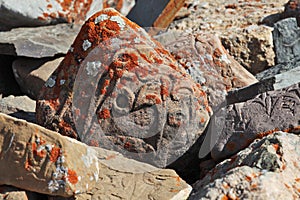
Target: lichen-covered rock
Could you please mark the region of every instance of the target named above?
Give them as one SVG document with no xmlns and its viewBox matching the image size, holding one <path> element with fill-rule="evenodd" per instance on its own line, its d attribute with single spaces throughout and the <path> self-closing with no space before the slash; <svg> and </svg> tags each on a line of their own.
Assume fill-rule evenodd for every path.
<svg viewBox="0 0 300 200">
<path fill-rule="evenodd" d="M 156 168 L 150 165 L 125 158 L 119 153 L 98 148 L 88 146 L 71 138 L 63 136 L 55 132 L 46 129 L 37 125 L 13 118 L 0 113 L 0 184 L 11 185 L 19 188 L 53 196 L 72 197 L 79 200 L 88 199 L 110 199 L 117 196 L 123 199 L 186 199 L 191 191 L 191 187 L 187 184 L 172 170 Z"/>
<path fill-rule="evenodd" d="M 96 12 L 104 8 L 113 7 L 120 11 L 122 14 L 126 15 L 135 4 L 135 0 L 60 0 L 43 0 L 35 1 L 29 0 L 25 1 L 9 0 L 11 1 L 0 0 L 0 23 L 8 27 L 33 26 L 50 24 L 54 24 L 64 22 L 73 23 L 71 22 L 79 23 L 83 22 Z"/>
<path fill-rule="evenodd" d="M 207 124 L 211 110 L 208 104 L 206 94 L 199 84 L 194 83 L 191 77 L 178 65 L 173 57 L 156 41 L 151 38 L 144 30 L 121 15 L 113 9 L 106 9 L 91 17 L 84 25 L 67 55 L 58 68 L 51 76 L 46 83 L 37 102 L 37 120 L 41 125 L 64 134 L 81 140 L 90 145 L 97 145 L 111 149 L 115 149 L 131 157 L 160 166 L 165 166 L 179 157 L 188 149 L 203 132 Z"/>
<path fill-rule="evenodd" d="M 202 179 L 197 182 L 193 185 L 193 192 L 189 199 L 194 200 L 240 199 L 300 199 L 300 169 L 299 165 L 300 161 L 300 136 L 291 133 L 277 132 L 260 140 L 256 140 L 247 148 L 235 155 L 219 164 L 213 169 Z"/>
<path fill-rule="evenodd" d="M 214 109 L 224 103 L 226 98 L 227 92 L 230 90 L 250 85 L 257 82 L 256 78 L 246 70 L 236 61 L 229 55 L 222 45 L 218 37 L 208 34 L 191 34 L 172 32 L 171 32 L 157 36 L 157 38 L 170 52 L 173 55 L 180 65 L 184 67 L 194 80 L 202 86 L 203 90 L 207 93 L 209 105 Z"/>
<path fill-rule="evenodd" d="M 216 114 L 212 121 L 212 133 L 218 136 L 216 144 L 212 150 L 211 154 L 214 160 L 220 160 L 228 157 L 236 153 L 250 144 L 254 139 L 263 137 L 276 131 L 294 132 L 293 131 L 299 132 L 300 128 L 300 82 L 289 87 L 279 90 L 271 91 L 260 94 L 254 98 L 245 102 L 233 104 L 221 109 Z"/>
</svg>

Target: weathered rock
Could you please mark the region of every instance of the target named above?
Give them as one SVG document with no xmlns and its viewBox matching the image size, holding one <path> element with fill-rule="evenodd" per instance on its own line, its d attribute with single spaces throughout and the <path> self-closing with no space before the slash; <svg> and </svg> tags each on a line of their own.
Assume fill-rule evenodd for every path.
<svg viewBox="0 0 300 200">
<path fill-rule="evenodd" d="M 38 58 L 45 57 L 51 57 L 58 54 L 66 54 L 70 46 L 74 40 L 78 32 L 80 27 L 77 25 L 72 26 L 67 24 L 58 24 L 60 25 L 31 28 L 17 28 L 12 30 L 8 32 L 0 32 L 0 54 Z"/>
<path fill-rule="evenodd" d="M 30 122 L 36 122 L 35 117 L 35 112 L 36 102 L 28 97 L 26 96 L 15 96 L 9 95 L 11 96 L 5 97 L 0 99 L 0 112 L 3 113 L 22 119 L 26 120 Z"/>
<path fill-rule="evenodd" d="M 60 62 L 61 62 L 63 58 L 62 57 L 54 59 L 52 58 L 32 59 L 34 58 L 19 58 L 14 61 L 12 66 L 15 78 L 19 85 L 23 93 L 24 93 L 33 99 L 37 99 L 39 94 L 42 87 L 50 76 L 58 66 Z"/>
<path fill-rule="evenodd" d="M 283 11 L 284 7 L 283 6 L 287 0 L 279 0 L 275 1 L 271 0 L 255 1 L 217 0 L 208 0 L 204 1 L 195 1 L 188 7 L 191 12 L 191 14 L 186 18 L 174 21 L 170 26 L 171 30 L 179 30 L 191 33 L 196 32 L 200 32 L 211 33 L 220 37 L 225 48 L 229 50 L 229 54 L 233 56 L 239 63 L 253 73 L 257 73 L 264 69 L 274 66 L 274 51 L 272 45 L 271 29 L 263 26 L 256 26 L 258 21 L 265 16 Z"/>
<path fill-rule="evenodd" d="M 0 55 L 0 97 L 3 96 L 16 95 L 20 95 L 21 93 L 19 86 L 15 80 L 14 77 L 13 72 L 11 67 L 13 62 L 15 58 L 11 56 Z"/>
<path fill-rule="evenodd" d="M 218 136 L 216 143 L 211 153 L 213 159 L 218 161 L 228 157 L 236 153 L 250 144 L 254 139 L 259 138 L 279 130 L 287 132 L 300 131 L 300 83 L 291 86 L 280 90 L 266 92 L 259 95 L 252 99 L 245 102 L 233 104 L 221 109 L 212 120 L 212 133 Z"/>
<path fill-rule="evenodd" d="M 300 51 L 300 34 L 299 36 L 300 27 L 297 26 L 297 23 L 295 18 L 288 18 L 278 22 L 274 25 L 274 29 L 273 33 L 274 43 L 276 55 L 276 59 L 277 63 L 286 63 L 300 60 L 300 57 L 298 52 Z"/>
<path fill-rule="evenodd" d="M 71 22 L 79 23 L 83 22 L 93 14 L 98 11 L 104 8 L 109 7 L 113 7 L 122 12 L 125 16 L 134 5 L 136 1 L 132 0 L 83 0 L 64 0 L 60 1 L 54 0 L 26 1 L 21 2 L 16 0 L 4 1 L 6 0 L 0 0 L 0 23 L 8 27 L 33 26 L 43 25 L 50 24 L 54 24 L 64 22 L 73 23 Z"/>
<path fill-rule="evenodd" d="M 183 66 L 193 79 L 202 86 L 203 90 L 207 93 L 209 105 L 215 110 L 218 106 L 225 101 L 227 93 L 230 90 L 250 85 L 257 82 L 256 78 L 246 70 L 236 61 L 229 55 L 222 45 L 220 40 L 215 36 L 208 34 L 190 34 L 174 32 L 170 32 L 158 36 L 157 38 L 170 52 L 177 60 L 179 64 Z"/>
<path fill-rule="evenodd" d="M 204 177 L 204 178 L 193 185 L 194 190 L 189 199 L 191 200 L 206 199 L 213 200 L 220 199 L 299 199 L 300 195 L 299 191 L 300 187 L 300 170 L 299 166 L 300 158 L 300 136 L 291 133 L 277 132 L 260 140 L 254 141 L 250 146 L 229 159 L 226 160 L 219 164 Z"/>
<path fill-rule="evenodd" d="M 48 80 L 37 103 L 37 119 L 40 124 L 68 136 L 78 138 L 90 145 L 98 145 L 111 149 L 115 149 L 129 156 L 160 166 L 165 166 L 179 157 L 189 148 L 204 130 L 208 122 L 210 109 L 206 98 L 206 94 L 202 91 L 201 86 L 193 82 L 192 78 L 181 68 L 177 65 L 175 59 L 156 41 L 151 38 L 144 30 L 121 15 L 113 9 L 105 9 L 92 17 L 85 23 L 66 57 L 55 72 Z"/>
<path fill-rule="evenodd" d="M 65 197 L 69 197 L 73 196 L 77 199 L 109 199 L 117 197 L 124 199 L 186 199 L 191 191 L 191 187 L 184 182 L 173 170 L 161 169 L 156 168 L 150 165 L 125 158 L 119 153 L 95 147 L 90 147 L 71 138 L 62 136 L 57 133 L 36 125 L 1 114 L 0 115 L 0 156 L 0 184 L 12 185 L 16 187 L 40 193 Z"/>
<path fill-rule="evenodd" d="M 151 27 L 163 29 L 161 28 L 167 28 L 169 25 L 174 19 L 176 15 L 176 14 L 184 4 L 185 0 L 165 0 L 157 1 L 139 0 L 135 6 L 129 13 L 127 17 L 128 17 L 128 19 L 134 22 L 143 27 Z M 152 34 L 156 33 L 160 29 L 155 29 L 151 31 Z"/>
<path fill-rule="evenodd" d="M 275 62 L 275 54 L 273 48 L 274 48 L 272 34 L 272 28 L 265 26 L 251 25 L 244 29 L 242 33 L 238 34 L 234 34 L 230 36 L 220 36 L 223 44 L 225 48 L 229 51 L 232 56 L 248 70 L 252 73 L 256 74 L 270 67 L 274 66 Z"/>
<path fill-rule="evenodd" d="M 264 92 L 282 89 L 290 86 L 300 82 L 300 68 L 299 64 L 298 67 L 292 68 L 292 64 L 286 65 L 280 64 L 280 68 L 279 66 L 275 66 L 275 67 L 268 70 L 260 73 L 258 76 L 261 80 L 257 83 L 240 89 L 229 91 L 228 96 L 227 94 L 226 100 L 227 104 L 231 104 L 235 103 L 242 102 L 249 100 L 255 97 L 255 96 Z"/>
</svg>

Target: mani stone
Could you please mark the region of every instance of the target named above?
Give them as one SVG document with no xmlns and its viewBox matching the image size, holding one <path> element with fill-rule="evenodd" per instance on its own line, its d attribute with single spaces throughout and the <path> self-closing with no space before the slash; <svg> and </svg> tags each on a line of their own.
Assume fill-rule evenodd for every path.
<svg viewBox="0 0 300 200">
<path fill-rule="evenodd" d="M 210 34 L 189 34 L 174 32 L 170 32 L 157 36 L 157 38 L 171 53 L 176 59 L 179 65 L 181 65 L 194 80 L 202 86 L 208 97 L 209 104 L 214 110 L 224 102 L 228 91 L 250 85 L 257 82 L 256 78 L 239 64 L 238 62 L 233 59 L 224 48 L 217 36 L 214 36 Z"/>
<path fill-rule="evenodd" d="M 300 60 L 299 51 L 300 53 L 300 27 L 297 26 L 297 22 L 295 18 L 288 18 L 278 22 L 274 25 L 273 36 L 277 64 L 283 63 L 287 63 Z"/>
<path fill-rule="evenodd" d="M 125 158 L 119 153 L 102 149 L 97 147 L 91 147 L 71 138 L 63 136 L 55 132 L 46 129 L 37 125 L 29 123 L 25 121 L 10 117 L 4 114 L 0 114 L 0 185 L 11 185 L 23 189 L 43 194 L 65 197 L 73 197 L 78 200 L 91 199 L 111 199 L 117 197 L 124 199 L 186 199 L 191 191 L 191 187 L 182 180 L 173 170 L 156 168 L 150 165 Z"/>
<path fill-rule="evenodd" d="M 220 109 L 212 120 L 212 125 L 211 134 L 214 134 L 217 138 L 214 146 L 211 152 L 212 158 L 217 161 L 219 161 L 236 153 L 249 145 L 254 139 L 261 138 L 276 131 L 293 132 L 299 132 L 300 128 L 300 82 L 289 87 L 279 90 L 265 92 L 256 96 L 256 97 L 245 102 L 233 104 Z"/>
<path fill-rule="evenodd" d="M 153 164 L 157 166 L 164 167 L 184 154 L 202 133 L 207 125 L 211 113 L 211 109 L 208 104 L 206 94 L 176 62 L 174 58 L 158 42 L 154 40 L 140 27 L 121 15 L 113 9 L 105 9 L 90 18 L 83 26 L 65 58 L 54 73 L 50 77 L 42 89 L 36 108 L 37 120 L 39 124 L 60 133 L 80 140 L 90 145 L 98 146 L 116 150 L 130 157 Z"/>
<path fill-rule="evenodd" d="M 125 16 L 135 4 L 135 0 L 59 0 L 38 0 L 40 1 L 28 0 L 24 1 L 12 0 L 7 1 L 5 0 L 0 0 L 0 24 L 9 28 L 24 26 L 34 26 L 54 24 L 66 22 L 71 23 L 82 23 L 92 15 L 102 9 L 108 7 L 113 7 L 122 12 Z"/>
<path fill-rule="evenodd" d="M 277 132 L 263 138 L 263 139 L 254 141 L 250 146 L 228 159 L 220 163 L 208 173 L 207 173 L 205 177 L 197 182 L 193 186 L 193 192 L 188 200 L 212 200 L 225 199 L 271 199 L 284 199 L 300 199 L 300 195 L 299 191 L 300 187 L 300 170 L 299 166 L 300 160 L 300 136 L 292 133 Z"/>
</svg>

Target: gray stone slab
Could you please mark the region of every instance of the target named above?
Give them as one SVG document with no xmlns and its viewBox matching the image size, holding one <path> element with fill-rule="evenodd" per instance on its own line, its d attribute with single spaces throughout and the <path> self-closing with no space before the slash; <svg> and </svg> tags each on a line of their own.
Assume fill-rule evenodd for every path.
<svg viewBox="0 0 300 200">
<path fill-rule="evenodd" d="M 0 54 L 19 56 L 32 57 L 36 58 L 47 57 L 51 57 L 58 54 L 66 54 L 68 50 L 75 38 L 79 31 L 80 26 L 76 25 L 72 26 L 67 24 L 60 24 L 53 26 L 48 26 L 33 28 L 17 28 L 12 30 L 8 32 L 0 32 Z"/>
<path fill-rule="evenodd" d="M 300 60 L 300 27 L 298 27 L 297 22 L 295 18 L 288 18 L 283 20 L 279 21 L 274 25 L 273 36 L 277 64 L 282 63 L 288 63 L 294 61 Z"/>
</svg>

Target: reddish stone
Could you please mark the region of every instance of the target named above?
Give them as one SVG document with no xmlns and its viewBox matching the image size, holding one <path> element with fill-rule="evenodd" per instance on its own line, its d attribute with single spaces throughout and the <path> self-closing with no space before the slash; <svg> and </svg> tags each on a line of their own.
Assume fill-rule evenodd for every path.
<svg viewBox="0 0 300 200">
<path fill-rule="evenodd" d="M 125 149 L 131 152 L 139 153 L 139 159 L 160 166 L 164 166 L 182 155 L 195 141 L 204 130 L 208 122 L 210 110 L 205 93 L 199 84 L 194 83 L 190 76 L 178 65 L 173 57 L 158 42 L 154 40 L 141 28 L 121 15 L 113 9 L 106 9 L 91 17 L 84 25 L 67 55 L 58 68 L 51 76 L 42 90 L 40 98 L 37 102 L 37 120 L 42 125 L 65 135 L 80 139 L 88 144 L 99 145 L 103 147 L 116 149 L 124 153 Z"/>
</svg>

